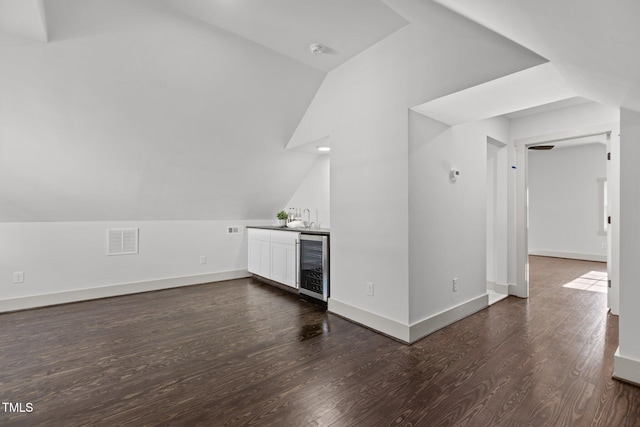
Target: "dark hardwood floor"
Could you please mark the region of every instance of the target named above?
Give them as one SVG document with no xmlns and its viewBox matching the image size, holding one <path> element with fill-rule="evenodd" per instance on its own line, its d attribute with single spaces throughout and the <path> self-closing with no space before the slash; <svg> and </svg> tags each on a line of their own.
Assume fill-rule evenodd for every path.
<svg viewBox="0 0 640 427">
<path fill-rule="evenodd" d="M 587 288 L 597 279 L 575 279 L 603 269 L 605 264 L 531 257 L 531 298 L 527 300 L 511 297 L 429 336 L 409 347 L 325 312 L 291 294 L 248 279 L 99 300 L 0 315 L 0 401 L 33 404 L 33 412 L 15 413 L 0 411 L 0 425 L 48 426 L 115 425 L 292 426 L 359 426 L 398 425 L 429 426 L 640 426 L 640 389 L 612 379 L 613 354 L 617 346 L 617 318 L 607 313 L 606 294 L 562 285 L 571 282 Z"/>
</svg>

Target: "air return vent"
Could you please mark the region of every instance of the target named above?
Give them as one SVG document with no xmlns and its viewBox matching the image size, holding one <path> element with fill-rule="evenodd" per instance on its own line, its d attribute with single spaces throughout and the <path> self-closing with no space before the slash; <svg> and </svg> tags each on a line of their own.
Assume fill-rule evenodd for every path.
<svg viewBox="0 0 640 427">
<path fill-rule="evenodd" d="M 115 255 L 138 254 L 138 244 L 139 228 L 129 228 L 127 229 L 107 229 L 107 255 Z"/>
<path fill-rule="evenodd" d="M 243 228 L 240 226 L 227 226 L 227 234 L 243 234 Z"/>
</svg>

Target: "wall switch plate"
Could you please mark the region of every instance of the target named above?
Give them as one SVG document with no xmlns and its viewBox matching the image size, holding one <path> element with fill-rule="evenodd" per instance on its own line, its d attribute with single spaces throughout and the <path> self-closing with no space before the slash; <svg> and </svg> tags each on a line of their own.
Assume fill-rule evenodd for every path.
<svg viewBox="0 0 640 427">
<path fill-rule="evenodd" d="M 16 284 L 23 283 L 24 281 L 24 273 L 23 271 L 13 272 L 13 283 Z"/>
<path fill-rule="evenodd" d="M 372 282 L 366 282 L 367 290 L 367 295 L 372 296 L 374 295 L 374 283 Z"/>
<path fill-rule="evenodd" d="M 205 264 L 207 263 L 207 259 L 206 256 L 202 255 L 204 256 L 200 256 L 200 264 Z"/>
<path fill-rule="evenodd" d="M 452 282 L 453 288 L 453 292 L 457 292 L 458 290 L 458 278 L 453 278 Z"/>
</svg>

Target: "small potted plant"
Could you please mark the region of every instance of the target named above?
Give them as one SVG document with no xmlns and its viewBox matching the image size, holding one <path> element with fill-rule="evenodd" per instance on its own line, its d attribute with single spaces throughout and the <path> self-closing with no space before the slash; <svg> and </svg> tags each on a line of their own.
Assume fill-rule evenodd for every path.
<svg viewBox="0 0 640 427">
<path fill-rule="evenodd" d="M 285 226 L 286 224 L 286 220 L 288 219 L 288 215 L 285 211 L 281 211 L 277 213 L 278 225 L 281 226 Z"/>
</svg>

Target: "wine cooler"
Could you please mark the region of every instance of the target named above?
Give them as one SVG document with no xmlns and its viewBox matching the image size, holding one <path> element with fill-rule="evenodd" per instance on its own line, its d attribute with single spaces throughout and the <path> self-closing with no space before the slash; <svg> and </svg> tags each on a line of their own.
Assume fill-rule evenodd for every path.
<svg viewBox="0 0 640 427">
<path fill-rule="evenodd" d="M 329 296 L 329 236 L 305 234 L 300 234 L 299 277 L 299 290 L 301 297 L 311 298 L 326 303 Z"/>
</svg>

